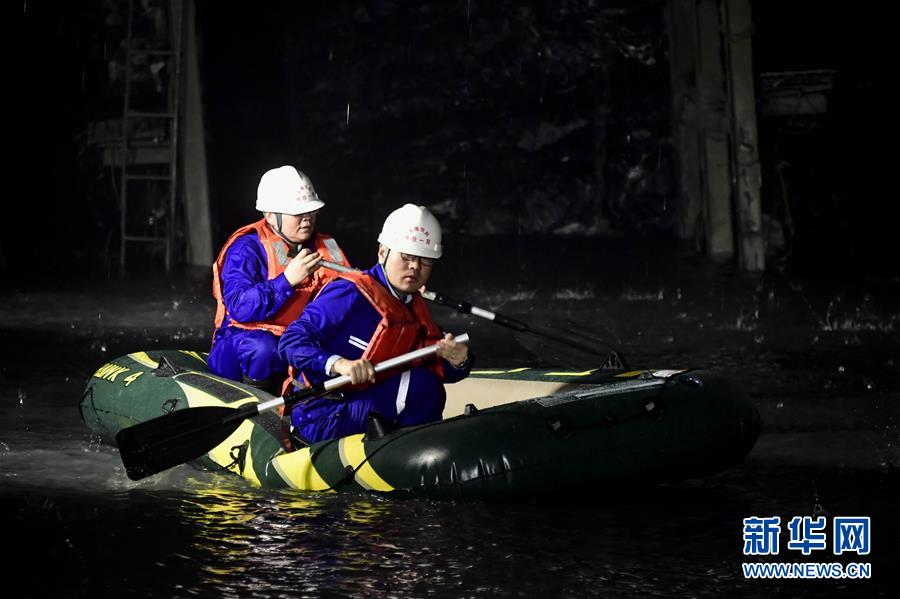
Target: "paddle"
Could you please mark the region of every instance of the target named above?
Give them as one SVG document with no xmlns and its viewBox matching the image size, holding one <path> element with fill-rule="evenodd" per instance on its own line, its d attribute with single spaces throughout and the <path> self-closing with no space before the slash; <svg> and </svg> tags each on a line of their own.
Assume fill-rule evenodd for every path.
<svg viewBox="0 0 900 599">
<path fill-rule="evenodd" d="M 121 430 L 115 437 L 127 475 L 133 480 L 138 480 L 170 468 L 196 459 L 207 453 L 227 439 L 240 425 L 244 420 L 281 407 L 295 404 L 302 400 L 319 396 L 351 383 L 350 376 L 343 375 L 261 403 L 249 404 L 236 408 L 224 406 L 207 406 L 182 409 Z M 403 366 L 436 353 L 438 346 L 434 344 L 384 361 L 375 366 L 375 372 L 379 373 Z M 469 343 L 468 333 L 454 337 L 457 342 Z"/>
<path fill-rule="evenodd" d="M 456 300 L 437 292 L 427 290 L 422 292 L 423 297 L 434 303 L 450 307 L 464 314 L 470 314 L 493 322 L 521 333 L 525 333 L 544 338 L 594 356 L 598 356 L 605 359 L 600 369 L 629 369 L 627 363 L 616 351 L 608 347 L 601 349 L 597 347 L 601 342 L 584 331 L 570 326 L 564 327 L 560 325 L 553 328 L 539 327 L 473 305 L 467 302 Z"/>
<path fill-rule="evenodd" d="M 570 369 L 587 369 L 596 368 L 598 364 L 600 369 L 605 371 L 614 370 L 618 371 L 631 369 L 623 356 L 609 346 L 598 333 L 594 333 L 586 325 L 571 320 L 565 317 L 539 319 L 540 326 L 529 325 L 534 329 L 540 332 L 514 333 L 516 340 L 527 350 L 552 364 Z M 542 333 L 553 332 L 552 337 Z M 591 352 L 586 348 L 592 348 Z"/>
<path fill-rule="evenodd" d="M 590 335 L 582 326 L 572 324 L 568 326 L 540 327 L 472 305 L 468 302 L 456 300 L 437 292 L 425 290 L 421 293 L 424 298 L 434 303 L 452 308 L 462 313 L 477 316 L 522 333 L 537 336 L 577 350 L 583 353 L 603 358 L 600 368 L 604 370 L 629 370 L 626 360 L 614 350 L 606 346 L 601 349 L 597 347 L 605 345 L 595 336 Z M 319 263 L 324 267 L 342 273 L 359 273 L 359 270 L 329 261 L 323 260 Z M 563 359 L 571 365 L 572 357 L 566 355 Z M 545 350 L 536 352 L 540 355 L 546 354 Z M 523 342 L 526 348 L 531 344 Z"/>
</svg>

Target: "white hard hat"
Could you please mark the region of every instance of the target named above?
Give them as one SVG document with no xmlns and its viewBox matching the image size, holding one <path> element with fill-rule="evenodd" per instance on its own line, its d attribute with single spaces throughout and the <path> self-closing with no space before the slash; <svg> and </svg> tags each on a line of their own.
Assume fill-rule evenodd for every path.
<svg viewBox="0 0 900 599">
<path fill-rule="evenodd" d="M 392 212 L 385 221 L 381 232 L 378 237 L 378 242 L 395 251 L 428 258 L 440 258 L 442 254 L 442 233 L 440 224 L 434 216 L 423 206 L 416 206 L 412 204 L 407 204 Z"/>
<path fill-rule="evenodd" d="M 291 166 L 283 166 L 267 171 L 261 178 L 257 192 L 256 210 L 263 212 L 270 212 L 294 215 L 312 212 L 324 206 L 324 202 L 319 199 L 309 178 L 303 173 Z"/>
</svg>

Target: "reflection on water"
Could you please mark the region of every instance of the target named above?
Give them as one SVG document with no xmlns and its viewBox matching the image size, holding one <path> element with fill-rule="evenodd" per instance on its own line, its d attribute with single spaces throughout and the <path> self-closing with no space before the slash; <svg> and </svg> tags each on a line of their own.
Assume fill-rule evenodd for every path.
<svg viewBox="0 0 900 599">
<path fill-rule="evenodd" d="M 25 596 L 404 597 L 646 597 L 887 597 L 896 594 L 899 556 L 900 374 L 897 369 L 896 304 L 807 296 L 802 289 L 751 287 L 744 293 L 681 281 L 631 280 L 616 287 L 571 284 L 572 277 L 547 269 L 548 275 L 570 282 L 551 290 L 508 284 L 508 292 L 447 289 L 449 293 L 513 315 L 584 322 L 636 364 L 664 367 L 713 366 L 726 371 L 747 388 L 763 415 L 763 434 L 744 465 L 707 479 L 647 488 L 560 489 L 553 503 L 467 504 L 252 489 L 232 477 L 180 467 L 137 482 L 127 479 L 116 449 L 102 445 L 82 426 L 77 409 L 85 377 L 110 356 L 153 347 L 205 348 L 207 334 L 177 340 L 109 331 L 102 335 L 59 339 L 58 334 L 0 330 L 4 349 L 0 366 L 0 508 L 8 553 L 3 572 L 32 572 L 38 564 L 44 574 L 19 580 Z M 872 581 L 745 581 L 741 575 L 741 519 L 752 515 L 789 517 L 815 514 L 872 516 Z M 438 312 L 438 318 L 478 340 L 481 364 L 531 364 L 534 360 L 511 333 L 467 317 Z M 50 361 L 47 349 L 60 346 L 67 350 Z M 543 358 L 552 362 L 553 347 L 541 344 Z"/>
<path fill-rule="evenodd" d="M 179 524 L 195 530 L 189 546 L 184 552 L 205 564 L 197 572 L 196 585 L 183 587 L 188 592 L 213 587 L 225 593 L 245 596 L 265 588 L 267 593 L 290 593 L 297 589 L 316 595 L 323 590 L 376 588 L 385 583 L 385 572 L 399 572 L 411 559 L 423 565 L 416 555 L 406 555 L 396 541 L 395 536 L 407 534 L 405 529 L 390 525 L 394 517 L 394 503 L 378 497 L 299 494 L 293 491 L 269 491 L 249 490 L 240 481 L 228 479 L 224 482 L 217 480 L 189 480 L 189 489 L 177 498 Z"/>
<path fill-rule="evenodd" d="M 395 596 L 399 597 L 590 596 L 770 596 L 784 592 L 791 596 L 830 596 L 837 588 L 827 580 L 787 586 L 745 581 L 740 577 L 741 518 L 751 515 L 865 514 L 873 517 L 873 581 L 852 581 L 852 596 L 888 596 L 900 529 L 895 512 L 900 486 L 895 472 L 775 467 L 752 457 L 746 465 L 707 479 L 640 489 L 608 488 L 576 493 L 562 488 L 556 502 L 501 504 L 391 500 L 369 495 L 306 494 L 250 489 L 236 479 L 177 467 L 158 487 L 92 488 L 2 490 L 0 497 L 8 533 L 21 540 L 11 565 L 21 565 L 37 556 L 53 565 L 59 575 L 33 581 L 34 594 L 65 590 L 68 597 L 137 592 L 158 596 Z"/>
</svg>

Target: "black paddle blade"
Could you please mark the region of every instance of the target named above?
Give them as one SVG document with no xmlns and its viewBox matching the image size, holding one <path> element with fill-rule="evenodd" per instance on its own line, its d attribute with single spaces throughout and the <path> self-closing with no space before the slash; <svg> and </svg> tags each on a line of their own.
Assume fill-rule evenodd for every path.
<svg viewBox="0 0 900 599">
<path fill-rule="evenodd" d="M 556 319 L 528 325 L 527 331 L 515 333 L 516 340 L 530 352 L 550 363 L 560 366 L 606 370 L 626 370 L 628 366 L 623 356 L 610 347 L 604 340 L 604 336 L 584 324 L 568 319 Z"/>
<path fill-rule="evenodd" d="M 199 458 L 217 446 L 239 427 L 244 418 L 237 414 L 241 409 L 217 406 L 206 406 L 179 410 L 121 430 L 115 437 L 128 478 L 138 480 L 170 468 Z M 256 414 L 255 409 L 246 416 Z"/>
</svg>

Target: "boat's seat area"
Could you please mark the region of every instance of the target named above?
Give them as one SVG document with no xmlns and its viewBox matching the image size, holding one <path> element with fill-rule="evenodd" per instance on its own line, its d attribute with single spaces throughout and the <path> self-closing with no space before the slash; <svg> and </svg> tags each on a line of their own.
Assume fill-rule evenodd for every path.
<svg viewBox="0 0 900 599">
<path fill-rule="evenodd" d="M 473 404 L 476 408 L 480 409 L 553 394 L 581 386 L 566 382 L 554 382 L 530 380 L 517 380 L 493 378 L 482 378 L 474 375 L 456 383 L 445 385 L 447 399 L 443 415 L 444 419 L 464 414 L 466 404 Z"/>
</svg>

